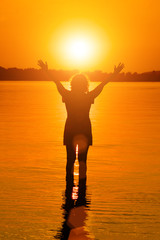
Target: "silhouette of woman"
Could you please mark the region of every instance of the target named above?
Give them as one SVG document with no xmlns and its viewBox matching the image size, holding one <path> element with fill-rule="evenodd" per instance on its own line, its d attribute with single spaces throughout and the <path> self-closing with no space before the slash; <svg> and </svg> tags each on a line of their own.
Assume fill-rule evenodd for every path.
<svg viewBox="0 0 160 240">
<path fill-rule="evenodd" d="M 65 104 L 67 112 L 67 119 L 65 124 L 64 135 L 64 140 L 63 142 L 66 147 L 67 154 L 66 175 L 66 180 L 72 183 L 73 179 L 74 164 L 76 157 L 76 147 L 78 144 L 78 150 L 79 172 L 79 183 L 86 181 L 86 164 L 88 149 L 91 144 L 92 146 L 92 133 L 91 124 L 89 116 L 89 112 L 92 104 L 94 103 L 94 99 L 100 94 L 104 86 L 118 74 L 124 67 L 124 65 L 120 63 L 117 67 L 114 67 L 114 71 L 109 78 L 100 83 L 94 90 L 90 91 L 88 89 L 88 80 L 86 76 L 82 74 L 77 74 L 72 77 L 71 82 L 71 90 L 67 90 L 61 83 L 61 82 L 55 79 L 49 74 L 47 62 L 44 63 L 42 60 L 38 60 L 38 64 L 41 68 L 43 70 L 47 73 L 49 79 L 54 81 L 57 87 L 58 91 L 62 97 L 62 100 Z"/>
</svg>

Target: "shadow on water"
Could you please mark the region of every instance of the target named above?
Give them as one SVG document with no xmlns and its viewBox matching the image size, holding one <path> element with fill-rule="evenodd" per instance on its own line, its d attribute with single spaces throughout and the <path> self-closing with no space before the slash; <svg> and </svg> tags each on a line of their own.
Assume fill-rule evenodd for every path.
<svg viewBox="0 0 160 240">
<path fill-rule="evenodd" d="M 85 222 L 87 218 L 87 213 L 89 210 L 90 201 L 86 199 L 86 180 L 81 180 L 78 186 L 75 186 L 74 182 L 66 181 L 66 185 L 64 202 L 62 205 L 63 213 L 63 217 L 64 221 L 62 222 L 62 226 L 61 228 L 54 237 L 54 239 L 59 239 L 63 240 L 66 239 L 70 240 L 83 239 L 89 240 L 94 239 L 91 235 L 91 234 L 86 227 Z"/>
</svg>

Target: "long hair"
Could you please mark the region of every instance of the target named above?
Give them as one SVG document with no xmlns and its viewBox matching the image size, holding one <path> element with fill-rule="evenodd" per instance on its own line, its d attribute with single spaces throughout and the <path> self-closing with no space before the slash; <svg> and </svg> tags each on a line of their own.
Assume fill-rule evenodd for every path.
<svg viewBox="0 0 160 240">
<path fill-rule="evenodd" d="M 79 74 L 75 74 L 71 79 L 70 86 L 71 84 L 71 90 L 74 91 L 83 93 L 87 93 L 89 91 L 88 87 L 89 89 L 89 81 L 87 76 L 81 73 Z"/>
</svg>

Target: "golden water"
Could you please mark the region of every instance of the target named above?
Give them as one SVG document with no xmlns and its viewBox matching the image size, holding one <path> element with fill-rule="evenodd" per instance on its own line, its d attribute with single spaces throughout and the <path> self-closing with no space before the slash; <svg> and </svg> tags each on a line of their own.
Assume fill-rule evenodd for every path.
<svg viewBox="0 0 160 240">
<path fill-rule="evenodd" d="M 91 110 L 91 117 L 93 132 L 93 145 L 89 150 L 87 164 L 87 198 L 89 202 L 85 223 L 86 227 L 95 239 L 102 240 L 160 240 L 160 234 L 160 83 L 110 83 L 96 100 Z M 63 211 L 61 207 L 64 201 L 65 181 L 65 171 L 66 155 L 65 148 L 62 144 L 63 131 L 66 115 L 65 108 L 54 84 L 49 82 L 6 82 L 0 82 L 0 224 L 0 240 L 18 240 L 25 239 L 30 240 L 54 239 L 54 237 L 61 228 L 63 220 Z M 91 88 L 97 84 L 92 82 Z"/>
</svg>

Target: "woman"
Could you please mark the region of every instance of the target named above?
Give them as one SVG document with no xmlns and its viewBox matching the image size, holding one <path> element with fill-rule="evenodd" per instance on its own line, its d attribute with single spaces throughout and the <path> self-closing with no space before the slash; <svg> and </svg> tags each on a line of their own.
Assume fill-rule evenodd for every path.
<svg viewBox="0 0 160 240">
<path fill-rule="evenodd" d="M 88 87 L 88 80 L 86 76 L 82 74 L 77 74 L 72 77 L 71 82 L 71 91 L 67 90 L 61 83 L 61 82 L 51 78 L 53 77 L 49 73 L 47 63 L 40 60 L 39 59 L 38 64 L 41 68 L 41 69 L 45 71 L 50 79 L 54 81 L 57 87 L 58 91 L 62 97 L 62 100 L 65 104 L 67 112 L 67 119 L 65 124 L 64 137 L 64 145 L 66 145 L 67 156 L 66 173 L 66 181 L 73 181 L 73 172 L 74 164 L 76 157 L 76 146 L 78 145 L 79 174 L 79 183 L 86 181 L 86 164 L 88 149 L 91 144 L 92 146 L 92 135 L 91 124 L 89 116 L 89 112 L 92 104 L 94 103 L 94 99 L 100 94 L 104 86 L 118 74 L 124 67 L 124 65 L 120 63 L 117 67 L 114 67 L 114 71 L 110 77 L 102 82 L 93 90 L 89 92 Z"/>
</svg>

